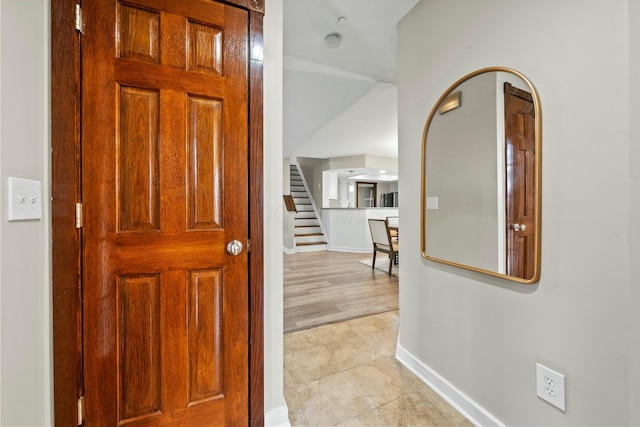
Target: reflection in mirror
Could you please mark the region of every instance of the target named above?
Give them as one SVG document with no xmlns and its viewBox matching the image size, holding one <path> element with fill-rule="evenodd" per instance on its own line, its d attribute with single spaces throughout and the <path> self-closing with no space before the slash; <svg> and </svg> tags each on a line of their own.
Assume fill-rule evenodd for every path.
<svg viewBox="0 0 640 427">
<path fill-rule="evenodd" d="M 540 107 L 535 89 L 522 74 L 506 68 L 492 67 L 475 72 L 458 80 L 440 98 L 433 108 L 425 126 L 423 139 L 422 178 L 422 254 L 427 259 L 525 283 L 533 283 L 539 279 L 540 237 Z"/>
<path fill-rule="evenodd" d="M 357 204 L 356 206 L 361 208 L 366 207 L 376 207 L 377 191 L 377 183 L 373 182 L 366 182 L 356 181 L 356 196 Z"/>
</svg>

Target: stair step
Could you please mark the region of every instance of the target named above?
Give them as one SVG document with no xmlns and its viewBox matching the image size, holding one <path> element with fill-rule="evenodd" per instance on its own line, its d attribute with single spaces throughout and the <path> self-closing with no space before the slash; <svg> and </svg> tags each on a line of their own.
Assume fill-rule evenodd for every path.
<svg viewBox="0 0 640 427">
<path fill-rule="evenodd" d="M 321 233 L 315 233 L 317 234 L 300 235 L 296 235 L 295 240 L 296 246 L 301 245 L 326 243 L 326 237 Z"/>
<path fill-rule="evenodd" d="M 324 244 L 325 245 L 320 244 L 320 245 L 299 246 L 296 247 L 295 252 L 314 252 L 327 251 L 328 249 L 328 245 Z"/>
<path fill-rule="evenodd" d="M 300 223 L 306 225 L 310 222 L 317 223 L 318 219 L 314 216 L 306 216 L 302 215 L 298 216 L 298 214 L 296 214 L 295 221 L 296 224 Z"/>
<path fill-rule="evenodd" d="M 308 227 L 300 228 L 296 228 L 295 231 L 295 236 L 321 236 L 325 235 L 323 234 L 320 226 L 310 226 Z"/>
<path fill-rule="evenodd" d="M 296 246 L 310 246 L 327 244 L 327 242 L 325 241 L 321 241 L 317 242 L 304 242 L 296 243 Z"/>
<path fill-rule="evenodd" d="M 316 216 L 311 199 L 304 185 L 304 181 L 296 165 L 290 165 L 290 193 L 294 200 L 297 211 L 295 215 L 295 227 L 296 231 L 295 238 L 295 244 L 298 251 L 320 251 L 329 249 L 326 238 L 322 231 L 319 220 Z"/>
<path fill-rule="evenodd" d="M 294 226 L 296 227 L 320 227 L 316 218 L 295 218 L 295 224 L 299 224 Z"/>
</svg>

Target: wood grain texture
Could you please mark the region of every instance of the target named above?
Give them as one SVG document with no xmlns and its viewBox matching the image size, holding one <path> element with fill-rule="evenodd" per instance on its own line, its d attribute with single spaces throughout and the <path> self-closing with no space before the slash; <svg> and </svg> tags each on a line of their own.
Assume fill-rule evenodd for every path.
<svg viewBox="0 0 640 427">
<path fill-rule="evenodd" d="M 77 424 L 77 400 L 82 392 L 81 299 L 80 268 L 80 238 L 75 226 L 75 204 L 79 200 L 80 96 L 79 92 L 80 78 L 80 39 L 74 26 L 73 3 L 67 0 L 51 0 L 51 135 L 52 241 L 52 309 L 53 349 L 54 414 L 55 426 L 71 426 Z"/>
<path fill-rule="evenodd" d="M 189 272 L 189 322 L 188 326 L 189 344 L 189 400 L 191 404 L 210 398 L 219 397 L 223 392 L 222 365 L 223 349 L 224 345 L 222 317 L 223 307 L 223 290 L 222 269 L 195 271 Z"/>
<path fill-rule="evenodd" d="M 160 412 L 161 406 L 160 331 L 160 277 L 157 273 L 152 275 L 128 276 L 120 277 L 118 281 L 119 307 L 119 332 L 118 365 L 120 366 L 118 395 L 119 397 L 120 421 Z"/>
<path fill-rule="evenodd" d="M 504 91 L 505 126 L 506 191 L 507 251 L 507 275 L 527 279 L 534 277 L 535 261 L 536 211 L 536 198 L 535 181 L 536 161 L 535 110 L 532 95 L 505 82 Z M 513 224 L 520 224 L 525 226 L 526 230 L 516 230 Z"/>
<path fill-rule="evenodd" d="M 398 277 L 367 266 L 358 262 L 363 259 L 371 259 L 371 254 L 322 251 L 318 252 L 306 252 L 284 255 L 284 333 L 291 332 L 317 326 L 398 309 Z"/>
<path fill-rule="evenodd" d="M 88 29 L 83 40 L 83 118 L 88 125 L 82 127 L 82 187 L 85 209 L 83 266 L 84 290 L 84 358 L 86 425 L 245 425 L 249 417 L 249 284 L 247 252 L 232 257 L 223 249 L 229 240 L 247 241 L 249 225 L 248 182 L 248 12 L 229 6 L 209 8 L 215 14 L 201 24 L 220 26 L 225 35 L 223 40 L 224 76 L 186 71 L 172 51 L 185 52 L 189 37 L 185 30 L 192 7 L 178 8 L 182 1 L 170 2 L 142 0 L 146 9 L 161 17 L 160 44 L 173 50 L 161 53 L 160 65 L 136 58 L 116 58 L 116 0 L 94 0 L 83 8 Z M 130 40 L 148 40 L 146 19 L 128 27 Z M 188 219 L 187 200 L 197 205 L 192 223 Z M 224 206 L 209 206 L 219 200 L 224 202 Z M 123 94 L 114 88 L 129 87 Z"/>
<path fill-rule="evenodd" d="M 264 248 L 263 240 L 264 230 L 263 176 L 264 172 L 263 157 L 263 14 L 255 12 L 249 12 L 249 158 L 249 200 L 251 249 L 249 255 L 250 292 L 249 296 L 250 312 L 250 414 L 249 425 L 254 427 L 264 425 Z"/>
<path fill-rule="evenodd" d="M 76 0 L 51 0 L 52 73 L 51 82 L 52 106 L 52 183 L 53 291 L 54 412 L 56 425 L 76 425 L 77 417 L 76 399 L 83 393 L 82 362 L 82 288 L 80 280 L 80 236 L 75 227 L 75 203 L 81 200 L 80 193 L 80 35 L 75 31 L 73 10 Z M 253 169 L 249 179 L 250 191 L 252 251 L 250 255 L 251 305 L 251 377 L 251 425 L 264 425 L 263 303 L 262 134 L 262 58 L 252 57 L 249 69 L 251 76 L 250 152 L 246 157 Z M 160 42 L 160 63 L 176 69 L 152 78 L 150 86 L 144 83 L 153 67 L 136 70 L 131 59 L 115 59 L 119 82 L 133 87 L 156 87 L 171 83 L 177 84 L 176 90 L 221 99 L 227 94 L 218 90 L 221 80 L 213 84 L 204 77 L 196 76 L 190 84 L 181 86 L 182 74 L 186 68 L 186 50 L 180 44 L 180 34 L 186 34 L 186 22 L 173 15 L 161 14 L 160 25 L 167 34 Z M 174 0 L 163 3 L 162 10 L 169 13 L 184 9 L 196 22 L 206 22 L 211 15 L 222 16 L 223 3 L 207 0 Z M 229 1 L 251 11 L 250 28 L 251 46 L 262 48 L 262 17 L 264 2 L 256 0 Z M 171 425 L 221 425 L 225 423 L 222 413 L 202 412 L 189 421 L 186 412 L 174 412 Z M 162 295 L 163 304 L 169 302 L 186 305 L 186 293 L 178 287 L 168 287 Z M 171 105 L 180 115 L 187 106 L 171 91 L 164 93 L 160 101 L 163 106 Z M 161 359 L 169 366 L 187 359 L 186 354 L 170 353 L 163 347 Z M 85 19 L 94 36 L 105 29 L 106 21 L 99 21 L 86 12 Z M 156 0 L 134 0 L 126 4 L 152 10 Z M 168 324 L 180 324 L 187 312 L 175 312 L 165 319 Z M 164 148 L 177 165 L 186 163 L 184 154 Z M 165 340 L 178 343 L 183 337 L 178 330 L 170 329 Z M 176 394 L 164 390 L 162 398 L 165 402 L 176 399 Z M 184 279 L 172 272 L 166 272 L 167 279 L 175 282 Z M 180 138 L 182 132 L 170 132 L 166 139 Z M 163 211 L 164 223 L 174 227 L 176 221 L 167 222 L 168 215 Z M 139 425 L 158 425 L 153 421 L 138 420 Z M 211 25 L 224 26 L 226 16 Z M 233 377 L 232 381 L 245 382 L 246 378 Z M 234 51 L 241 55 L 247 54 L 243 48 Z M 155 51 L 149 49 L 150 57 L 155 61 Z M 164 192 L 170 198 L 175 198 L 174 194 Z M 109 63 L 107 72 L 114 69 Z M 170 168 L 164 172 L 176 173 Z"/>
<path fill-rule="evenodd" d="M 188 190 L 188 221 L 190 229 L 214 229 L 222 227 L 222 195 L 223 158 L 222 154 L 223 142 L 223 104 L 221 100 L 201 98 L 189 96 L 188 105 L 188 157 L 189 165 Z"/>
<path fill-rule="evenodd" d="M 187 33 L 189 38 L 187 44 L 188 70 L 202 73 L 223 75 L 222 64 L 222 42 L 223 34 L 222 29 L 189 21 L 187 25 L 188 29 Z"/>
<path fill-rule="evenodd" d="M 124 5 L 118 3 L 117 29 L 118 44 L 117 56 L 121 58 L 127 58 L 145 62 L 160 63 L 159 35 L 160 23 L 160 14 L 145 10 Z"/>
<path fill-rule="evenodd" d="M 119 99 L 118 120 L 119 126 L 117 138 L 118 144 L 119 174 L 118 178 L 119 222 L 119 231 L 125 231 L 159 230 L 159 207 L 160 203 L 159 192 L 159 137 L 160 131 L 159 126 L 160 112 L 159 91 L 147 89 L 121 86 L 119 92 Z"/>
</svg>

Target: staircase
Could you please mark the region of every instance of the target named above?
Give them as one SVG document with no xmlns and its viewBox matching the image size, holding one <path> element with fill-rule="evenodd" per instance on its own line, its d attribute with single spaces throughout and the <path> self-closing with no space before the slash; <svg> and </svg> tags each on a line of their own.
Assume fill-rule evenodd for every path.
<svg viewBox="0 0 640 427">
<path fill-rule="evenodd" d="M 309 195 L 296 165 L 290 165 L 290 190 L 296 206 L 295 223 L 295 252 L 318 251 L 327 250 L 327 242 L 321 227 Z"/>
</svg>

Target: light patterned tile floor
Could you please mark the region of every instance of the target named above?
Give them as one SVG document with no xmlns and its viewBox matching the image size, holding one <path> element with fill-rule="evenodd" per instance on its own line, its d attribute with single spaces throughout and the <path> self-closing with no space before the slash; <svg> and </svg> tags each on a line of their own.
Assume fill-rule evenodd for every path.
<svg viewBox="0 0 640 427">
<path fill-rule="evenodd" d="M 471 426 L 473 425 L 438 395 L 395 359 L 395 351 L 398 327 L 398 311 L 392 311 L 380 314 L 285 334 L 284 339 L 284 380 L 285 394 L 292 426 Z"/>
</svg>

